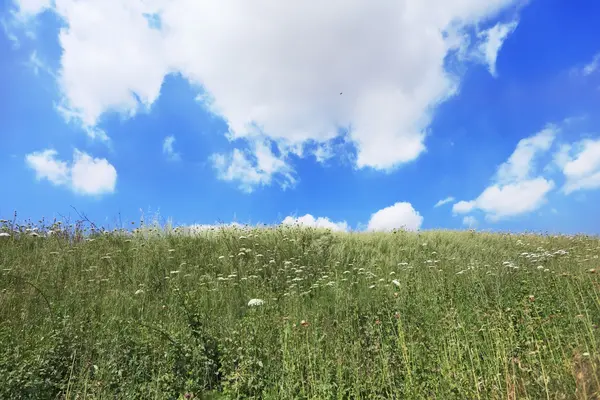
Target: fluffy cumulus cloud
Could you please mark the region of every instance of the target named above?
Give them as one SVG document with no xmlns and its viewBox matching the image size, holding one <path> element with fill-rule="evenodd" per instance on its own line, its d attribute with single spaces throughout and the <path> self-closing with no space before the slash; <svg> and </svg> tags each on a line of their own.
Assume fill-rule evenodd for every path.
<svg viewBox="0 0 600 400">
<path fill-rule="evenodd" d="M 166 137 L 163 142 L 163 148 L 162 146 L 163 153 L 167 158 L 169 160 L 174 161 L 178 161 L 182 158 L 181 157 L 179 153 L 175 151 L 174 147 L 175 137 L 171 135 L 171 136 Z"/>
<path fill-rule="evenodd" d="M 114 192 L 117 178 L 117 173 L 115 168 L 106 159 L 94 158 L 85 153 L 75 149 L 72 162 L 68 163 L 57 158 L 58 154 L 54 149 L 47 149 L 39 152 L 34 152 L 26 155 L 25 160 L 27 165 L 34 170 L 38 180 L 47 180 L 57 186 L 66 186 L 76 193 L 84 195 L 100 195 Z"/>
<path fill-rule="evenodd" d="M 562 190 L 566 195 L 576 191 L 594 189 L 600 188 L 600 139 L 593 140 L 587 139 L 570 145 L 566 144 L 559 149 L 555 155 L 555 162 L 561 168 L 566 180 Z"/>
<path fill-rule="evenodd" d="M 459 201 L 453 205 L 453 213 L 458 214 L 466 214 L 478 209 L 484 212 L 488 220 L 494 221 L 534 211 L 546 202 L 546 196 L 555 186 L 553 181 L 540 176 L 535 176 L 539 156 L 545 153 L 550 149 L 558 131 L 558 127 L 549 124 L 545 129 L 530 137 L 523 139 L 517 144 L 516 148 L 507 161 L 500 165 L 492 182 L 476 199 L 468 201 Z"/>
<path fill-rule="evenodd" d="M 105 112 L 114 111 L 130 116 L 142 109 L 148 109 L 157 98 L 165 75 L 176 72 L 200 89 L 198 99 L 205 107 L 228 122 L 230 139 L 244 139 L 247 150 L 237 148 L 213 159 L 222 179 L 241 181 L 244 188 L 273 182 L 272 175 L 283 185 L 294 184 L 288 157 L 293 153 L 300 154 L 306 143 L 327 144 L 347 128 L 346 139 L 356 147 L 355 166 L 389 170 L 415 159 L 425 151 L 425 134 L 436 106 L 456 92 L 459 80 L 445 69 L 445 57 L 464 47 L 469 38 L 465 29 L 490 19 L 518 0 L 402 0 L 379 2 L 364 0 L 302 1 L 284 4 L 268 1 L 225 0 L 214 2 L 191 0 L 15 0 L 21 9 L 32 15 L 49 7 L 65 22 L 58 39 L 63 51 L 57 77 L 63 96 L 60 108 L 67 119 L 78 121 L 89 134 L 105 138 L 96 126 Z M 497 25 L 474 40 L 485 44 L 482 49 L 486 62 L 492 66 L 503 40 L 515 28 L 510 25 Z M 265 168 L 258 153 L 266 139 L 277 147 L 277 156 L 270 155 L 271 168 Z"/>
<path fill-rule="evenodd" d="M 398 202 L 393 205 L 382 209 L 372 214 L 367 226 L 367 230 L 372 231 L 391 231 L 395 229 L 404 229 L 412 231 L 418 230 L 422 224 L 423 218 L 413 207 L 409 202 Z"/>
<path fill-rule="evenodd" d="M 321 217 L 315 218 L 311 214 L 307 214 L 301 217 L 295 217 L 289 216 L 285 218 L 282 222 L 282 224 L 287 225 L 298 225 L 310 227 L 319 228 L 329 229 L 333 231 L 348 231 L 349 229 L 348 225 L 345 221 L 341 222 L 335 222 L 325 217 Z"/>
</svg>

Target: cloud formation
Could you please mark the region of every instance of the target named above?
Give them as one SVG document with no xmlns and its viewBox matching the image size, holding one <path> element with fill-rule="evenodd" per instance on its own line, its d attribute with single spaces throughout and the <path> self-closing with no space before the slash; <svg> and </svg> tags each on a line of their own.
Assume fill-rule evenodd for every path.
<svg viewBox="0 0 600 400">
<path fill-rule="evenodd" d="M 467 28 L 493 17 L 518 0 L 438 0 L 373 2 L 366 0 L 333 1 L 323 5 L 322 1 L 310 0 L 282 5 L 266 0 L 249 3 L 242 0 L 203 2 L 192 0 L 56 0 L 16 0 L 23 13 L 34 15 L 50 7 L 64 23 L 58 38 L 63 51 L 57 78 L 62 94 L 61 109 L 66 119 L 79 122 L 88 134 L 104 138 L 98 125 L 104 113 L 114 111 L 129 117 L 149 108 L 158 97 L 165 75 L 177 73 L 200 90 L 199 100 L 205 107 L 228 122 L 230 139 L 243 139 L 249 149 L 240 148 L 215 156 L 220 178 L 239 181 L 245 189 L 275 181 L 285 186 L 294 184 L 289 154 L 301 154 L 306 143 L 326 144 L 347 129 L 347 138 L 356 148 L 356 168 L 369 167 L 387 171 L 414 160 L 426 150 L 425 136 L 436 106 L 456 93 L 459 82 L 444 66 L 446 57 L 465 45 Z M 509 25 L 497 25 L 479 39 L 487 61 L 491 66 L 503 41 L 513 28 Z M 271 168 L 264 168 L 257 153 L 266 139 L 272 142 L 278 155 Z"/>
<path fill-rule="evenodd" d="M 169 161 L 177 161 L 181 160 L 181 157 L 179 153 L 174 150 L 174 147 L 175 137 L 171 135 L 172 136 L 168 136 L 164 139 L 162 148 L 163 152 Z"/>
<path fill-rule="evenodd" d="M 309 227 L 329 229 L 333 231 L 348 231 L 349 229 L 348 225 L 345 221 L 341 222 L 337 222 L 331 221 L 329 218 L 323 217 L 314 218 L 311 214 L 307 214 L 301 217 L 295 217 L 289 216 L 285 218 L 282 222 L 282 224 L 287 225 L 299 225 Z"/>
<path fill-rule="evenodd" d="M 482 41 L 477 48 L 476 57 L 480 58 L 487 66 L 491 75 L 495 77 L 497 76 L 496 63 L 497 57 L 500 49 L 509 35 L 517 28 L 518 22 L 514 21 L 509 23 L 499 23 L 489 29 L 483 31 L 478 34 Z"/>
<path fill-rule="evenodd" d="M 507 161 L 500 165 L 492 182 L 476 199 L 468 201 L 459 201 L 453 205 L 453 213 L 458 214 L 466 214 L 478 209 L 484 212 L 487 220 L 494 221 L 527 213 L 538 209 L 546 200 L 546 196 L 555 186 L 553 181 L 540 176 L 535 176 L 537 158 L 549 150 L 558 131 L 558 127 L 549 124 L 545 129 L 530 137 L 521 140 Z"/>
<path fill-rule="evenodd" d="M 566 144 L 559 149 L 555 155 L 555 163 L 561 168 L 566 180 L 562 190 L 565 194 L 570 194 L 576 191 L 595 189 L 600 188 L 600 139 L 593 140 L 586 139 L 570 145 Z"/>
<path fill-rule="evenodd" d="M 434 208 L 436 208 L 446 204 L 449 203 L 453 202 L 456 199 L 452 196 L 450 196 L 440 200 L 434 205 Z"/>
<path fill-rule="evenodd" d="M 463 219 L 462 223 L 470 229 L 473 229 L 477 227 L 478 223 L 477 219 L 473 216 L 465 216 Z"/>
<path fill-rule="evenodd" d="M 600 66 L 600 53 L 597 53 L 590 62 L 583 67 L 582 72 L 584 76 L 587 76 L 593 74 Z"/>
<path fill-rule="evenodd" d="M 423 217 L 416 211 L 410 203 L 406 202 L 398 202 L 393 205 L 382 209 L 372 214 L 367 226 L 367 230 L 372 231 L 391 231 L 395 229 L 403 229 L 411 231 L 415 231 L 419 229 L 423 221 Z"/>
<path fill-rule="evenodd" d="M 26 155 L 25 160 L 26 164 L 35 171 L 37 180 L 47 180 L 56 186 L 63 186 L 67 187 L 75 193 L 83 195 L 99 195 L 113 193 L 115 189 L 117 177 L 116 169 L 106 159 L 94 158 L 87 154 L 76 149 L 74 150 L 73 161 L 68 163 L 57 158 L 58 153 L 53 149 L 48 149 L 38 152 L 34 152 Z"/>
</svg>

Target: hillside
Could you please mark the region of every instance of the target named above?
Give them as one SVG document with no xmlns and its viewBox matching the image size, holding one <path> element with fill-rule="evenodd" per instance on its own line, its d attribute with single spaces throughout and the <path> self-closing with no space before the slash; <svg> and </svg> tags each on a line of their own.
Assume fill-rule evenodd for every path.
<svg viewBox="0 0 600 400">
<path fill-rule="evenodd" d="M 591 399 L 600 388 L 600 281 L 595 269 L 600 267 L 600 241 L 597 237 L 521 235 L 442 231 L 381 233 L 339 233 L 295 227 L 255 229 L 229 228 L 203 231 L 192 235 L 148 229 L 131 234 L 105 233 L 75 240 L 73 235 L 32 236 L 25 232 L 0 238 L 0 399 L 101 399 L 254 398 L 291 399 L 305 398 L 516 399 Z"/>
</svg>

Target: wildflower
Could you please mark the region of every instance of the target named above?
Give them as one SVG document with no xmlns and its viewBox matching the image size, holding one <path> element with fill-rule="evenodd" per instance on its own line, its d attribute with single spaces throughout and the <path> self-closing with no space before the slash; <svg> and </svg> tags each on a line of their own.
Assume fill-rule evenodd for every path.
<svg viewBox="0 0 600 400">
<path fill-rule="evenodd" d="M 587 357 L 591 356 L 590 355 L 590 353 L 589 352 L 586 352 L 582 353 L 582 356 Z"/>
<path fill-rule="evenodd" d="M 309 326 L 309 324 L 306 320 L 302 320 L 300 323 L 300 325 L 304 326 L 305 327 Z"/>
<path fill-rule="evenodd" d="M 533 302 L 534 300 L 535 302 L 535 298 L 534 295 L 529 295 L 528 297 L 529 301 Z"/>
<path fill-rule="evenodd" d="M 394 297 L 398 297 L 398 292 L 395 292 L 394 295 Z"/>
<path fill-rule="evenodd" d="M 226 257 L 222 255 L 218 257 L 219 260 L 223 259 Z"/>
<path fill-rule="evenodd" d="M 392 280 L 392 284 L 393 284 L 398 287 L 400 287 L 400 282 L 397 280 Z"/>
<path fill-rule="evenodd" d="M 540 265 L 536 268 L 539 270 L 543 270 L 545 268 L 541 265 Z"/>
<path fill-rule="evenodd" d="M 169 274 L 174 275 L 178 274 L 181 272 L 178 270 L 174 270 L 169 272 L 171 273 Z"/>
<path fill-rule="evenodd" d="M 6 232 L 0 232 L 0 237 L 10 237 L 10 234 Z"/>
<path fill-rule="evenodd" d="M 370 284 L 369 289 L 372 289 L 376 287 L 376 285 L 371 285 Z"/>
<path fill-rule="evenodd" d="M 260 299 L 251 299 L 248 303 L 248 307 L 262 306 L 264 304 L 264 300 Z"/>
<path fill-rule="evenodd" d="M 170 253 L 175 251 L 175 249 L 168 249 L 168 253 L 169 251 Z"/>
<path fill-rule="evenodd" d="M 596 269 L 591 269 L 589 270 L 588 271 L 588 272 L 594 274 L 592 273 L 596 273 Z"/>
<path fill-rule="evenodd" d="M 137 289 L 139 290 L 136 290 L 135 295 L 143 294 L 145 292 L 141 289 Z"/>
</svg>

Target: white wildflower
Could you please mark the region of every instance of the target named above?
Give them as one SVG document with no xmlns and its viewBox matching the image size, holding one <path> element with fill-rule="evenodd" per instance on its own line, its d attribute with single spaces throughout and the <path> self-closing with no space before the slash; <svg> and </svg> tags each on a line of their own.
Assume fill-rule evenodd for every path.
<svg viewBox="0 0 600 400">
<path fill-rule="evenodd" d="M 398 287 L 399 287 L 401 286 L 399 281 L 397 280 L 392 280 L 392 284 L 393 284 Z"/>
<path fill-rule="evenodd" d="M 139 290 L 136 290 L 135 295 L 143 294 L 145 292 L 141 289 L 137 289 Z"/>
<path fill-rule="evenodd" d="M 9 233 L 5 232 L 0 232 L 0 237 L 10 237 L 11 235 Z"/>
<path fill-rule="evenodd" d="M 260 299 L 252 299 L 248 302 L 248 306 L 250 307 L 261 306 L 264 304 L 264 300 Z"/>
<path fill-rule="evenodd" d="M 178 274 L 181 272 L 178 270 L 172 270 L 174 271 L 170 271 L 171 276 L 172 275 Z"/>
</svg>

